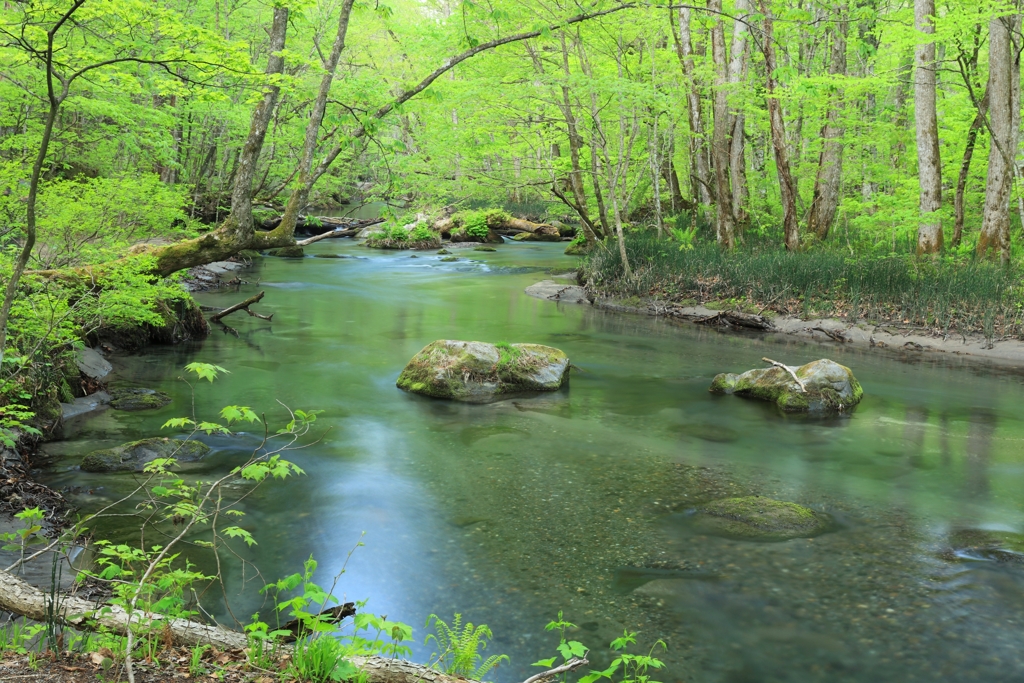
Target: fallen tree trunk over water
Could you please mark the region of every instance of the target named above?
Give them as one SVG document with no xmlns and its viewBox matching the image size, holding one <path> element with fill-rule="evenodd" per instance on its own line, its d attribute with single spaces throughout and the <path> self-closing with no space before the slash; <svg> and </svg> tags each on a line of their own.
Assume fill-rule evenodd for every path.
<svg viewBox="0 0 1024 683">
<path fill-rule="evenodd" d="M 136 611 L 131 616 L 132 625 L 155 623 L 162 627 L 158 629 L 176 645 L 192 647 L 199 645 L 212 645 L 223 650 L 241 650 L 248 646 L 245 635 L 235 631 L 188 620 L 168 618 L 162 615 Z M 127 632 L 129 615 L 121 606 L 101 605 L 73 596 L 61 596 L 55 620 L 63 626 L 92 631 L 102 628 L 121 635 Z M 352 657 L 351 661 L 365 673 L 367 683 L 466 683 L 467 679 L 452 677 L 425 666 L 411 662 L 375 657 Z M 45 622 L 50 618 L 49 595 L 6 571 L 0 571 L 0 609 L 39 622 Z M 553 676 L 564 670 L 564 666 L 528 680 L 535 681 Z M 580 659 L 568 662 L 575 668 L 586 665 L 588 660 Z M 282 650 L 290 650 L 291 646 L 281 645 Z"/>
</svg>

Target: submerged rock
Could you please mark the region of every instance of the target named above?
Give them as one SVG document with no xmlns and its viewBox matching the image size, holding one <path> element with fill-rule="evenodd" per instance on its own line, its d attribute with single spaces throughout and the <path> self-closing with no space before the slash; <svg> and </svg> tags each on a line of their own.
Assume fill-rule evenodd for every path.
<svg viewBox="0 0 1024 683">
<path fill-rule="evenodd" d="M 834 524 L 828 515 L 795 503 L 779 501 L 758 496 L 717 499 L 697 509 L 694 514 L 697 527 L 701 532 L 740 540 L 763 541 L 780 541 L 796 538 L 816 536 L 829 530 Z"/>
<path fill-rule="evenodd" d="M 290 246 L 271 249 L 266 253 L 270 256 L 288 258 L 300 258 L 304 257 L 304 251 L 303 247 L 296 245 Z"/>
<path fill-rule="evenodd" d="M 798 384 L 790 373 L 778 366 L 752 370 L 741 374 L 723 373 L 716 376 L 709 389 L 712 393 L 731 394 L 774 402 L 783 410 L 789 412 L 840 412 L 859 404 L 863 395 L 863 390 L 850 369 L 826 358 L 795 368 L 790 368 L 803 385 Z"/>
<path fill-rule="evenodd" d="M 200 459 L 210 452 L 210 447 L 200 441 L 163 438 L 150 438 L 124 444 L 113 448 L 94 451 L 84 457 L 81 464 L 81 469 L 88 472 L 142 471 L 147 463 L 164 458 L 173 458 L 180 462 L 192 462 Z"/>
<path fill-rule="evenodd" d="M 171 397 L 165 393 L 143 388 L 110 389 L 110 404 L 112 408 L 125 411 L 135 411 L 160 408 L 172 403 Z"/>
<path fill-rule="evenodd" d="M 477 246 L 472 250 L 482 252 L 495 252 L 498 250 L 494 247 L 488 246 Z"/>
<path fill-rule="evenodd" d="M 984 559 L 999 562 L 1011 562 L 1017 564 L 1024 564 L 1024 534 L 997 530 L 959 529 L 950 533 L 948 539 L 952 557 L 960 559 Z"/>
<path fill-rule="evenodd" d="M 473 341 L 439 340 L 428 345 L 414 356 L 398 378 L 397 385 L 400 389 L 432 397 L 472 402 L 486 402 L 505 395 L 529 392 L 558 390 L 569 381 L 569 358 L 559 349 L 535 344 L 492 344 Z"/>
<path fill-rule="evenodd" d="M 332 253 L 324 253 L 320 254 L 315 254 L 313 258 L 330 259 L 340 259 L 345 257 L 341 255 Z"/>
</svg>

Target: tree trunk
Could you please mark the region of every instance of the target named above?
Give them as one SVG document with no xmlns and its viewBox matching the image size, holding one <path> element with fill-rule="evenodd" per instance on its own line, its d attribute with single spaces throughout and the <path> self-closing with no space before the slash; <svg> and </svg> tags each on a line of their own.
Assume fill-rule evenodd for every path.
<svg viewBox="0 0 1024 683">
<path fill-rule="evenodd" d="M 780 103 L 775 94 L 775 53 L 773 39 L 773 20 L 768 0 L 760 0 L 761 11 L 764 17 L 763 46 L 766 76 L 766 101 L 769 117 L 770 130 L 780 189 L 783 213 L 784 243 L 787 250 L 794 251 L 799 249 L 799 228 L 796 215 L 796 191 L 790 170 L 786 145 L 784 124 Z"/>
<path fill-rule="evenodd" d="M 713 125 L 712 152 L 714 168 L 716 203 L 716 236 L 718 244 L 723 248 L 731 249 L 735 246 L 733 214 L 729 172 L 729 141 L 730 119 L 728 103 L 728 70 L 723 25 L 721 16 L 722 8 L 722 0 L 709 0 L 708 7 L 713 16 L 714 25 L 711 30 L 712 55 L 715 71 L 715 78 L 713 96 Z"/>
<path fill-rule="evenodd" d="M 560 34 L 563 73 L 566 80 L 561 86 L 561 108 L 566 124 L 570 155 L 571 170 L 569 178 L 571 191 L 575 202 L 575 209 L 581 220 L 587 245 L 590 249 L 596 242 L 598 238 L 588 212 L 580 156 L 580 151 L 583 146 L 572 107 L 568 80 L 571 75 L 567 41 L 563 30 Z"/>
<path fill-rule="evenodd" d="M 746 223 L 748 218 L 746 210 L 747 194 L 744 129 L 745 125 L 744 113 L 740 110 L 736 110 L 731 113 L 730 138 L 730 174 L 732 194 L 732 206 L 734 219 L 737 224 L 742 225 Z M 748 32 L 749 0 L 737 0 L 735 7 L 736 22 L 734 22 L 729 71 L 730 94 L 735 98 L 747 73 L 748 49 L 746 38 Z"/>
<path fill-rule="evenodd" d="M 989 77 L 988 81 L 990 145 L 986 183 L 983 220 L 977 248 L 978 255 L 984 257 L 998 254 L 1004 262 L 1009 260 L 1010 252 L 1009 229 L 1009 206 L 1012 172 L 1011 165 L 1015 151 L 1012 124 L 1013 117 L 1011 109 L 1013 100 L 1011 69 L 1013 65 L 1008 17 L 994 17 L 989 24 Z"/>
<path fill-rule="evenodd" d="M 298 185 L 291 194 L 280 225 L 273 231 L 277 234 L 271 237 L 286 237 L 293 236 L 299 213 L 305 208 L 314 180 L 312 173 L 313 162 L 320 130 L 338 63 L 345 46 L 348 26 L 354 0 L 343 0 L 339 16 L 339 22 L 331 52 L 323 65 L 324 69 L 319 88 L 306 128 L 301 158 L 298 170 Z"/>
<path fill-rule="evenodd" d="M 952 244 L 954 248 L 961 244 L 965 215 L 964 196 L 978 134 L 985 126 L 986 113 L 988 108 L 988 95 L 987 90 L 979 106 L 979 111 L 972 122 L 968 132 L 954 197 L 954 233 Z"/>
<path fill-rule="evenodd" d="M 941 165 L 937 125 L 936 94 L 936 47 L 933 39 L 919 44 L 915 47 L 915 78 L 914 83 L 916 137 L 920 196 L 919 208 L 920 214 L 917 237 L 917 251 L 919 255 L 940 253 L 943 247 L 943 236 L 941 218 L 937 213 L 941 208 Z M 935 0 L 914 0 L 915 28 L 921 33 L 931 36 L 934 30 Z"/>
<path fill-rule="evenodd" d="M 687 107 L 690 129 L 689 145 L 691 153 L 691 173 L 694 199 L 702 205 L 710 206 L 712 202 L 710 168 L 705 130 L 702 113 L 701 101 L 693 54 L 691 27 L 692 8 L 685 7 L 679 10 L 679 41 L 677 45 L 679 58 L 687 81 Z"/>
<path fill-rule="evenodd" d="M 808 231 L 822 240 L 826 239 L 834 221 L 840 200 L 840 192 L 842 177 L 843 145 L 842 139 L 845 131 L 840 122 L 843 105 L 844 88 L 837 87 L 821 133 L 822 145 L 811 205 L 808 216 Z M 846 75 L 846 40 L 847 32 L 846 9 L 845 5 L 839 8 L 839 19 L 832 31 L 833 44 L 829 74 L 840 78 Z"/>
<path fill-rule="evenodd" d="M 283 53 L 288 21 L 288 8 L 279 7 L 274 10 L 273 21 L 270 34 L 269 55 L 265 73 L 271 78 L 260 101 L 253 112 L 249 133 L 238 160 L 231 199 L 231 212 L 222 227 L 218 229 L 233 232 L 236 239 L 247 240 L 253 234 L 252 203 L 252 186 L 265 137 L 279 96 L 280 88 L 274 77 L 283 73 L 284 65 Z"/>
</svg>

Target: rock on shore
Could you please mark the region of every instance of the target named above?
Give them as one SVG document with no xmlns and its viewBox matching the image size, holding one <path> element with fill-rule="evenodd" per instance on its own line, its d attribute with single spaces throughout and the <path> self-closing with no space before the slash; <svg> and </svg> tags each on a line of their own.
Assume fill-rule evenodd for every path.
<svg viewBox="0 0 1024 683">
<path fill-rule="evenodd" d="M 850 369 L 826 358 L 795 368 L 772 367 L 747 371 L 741 374 L 723 373 L 716 376 L 709 389 L 712 393 L 731 394 L 774 402 L 785 412 L 835 413 L 851 408 L 862 400 L 863 390 Z"/>
<path fill-rule="evenodd" d="M 473 341 L 439 340 L 428 345 L 414 356 L 398 378 L 397 385 L 402 390 L 433 397 L 472 402 L 487 402 L 505 395 L 529 392 L 558 390 L 568 382 L 570 365 L 568 357 L 561 350 L 536 344 L 495 344 Z"/>
</svg>

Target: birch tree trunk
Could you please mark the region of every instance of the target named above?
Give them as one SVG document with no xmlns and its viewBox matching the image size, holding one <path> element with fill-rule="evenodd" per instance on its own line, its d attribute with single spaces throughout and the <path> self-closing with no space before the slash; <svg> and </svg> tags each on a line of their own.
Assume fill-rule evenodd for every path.
<svg viewBox="0 0 1024 683">
<path fill-rule="evenodd" d="M 732 249 L 735 245 L 733 211 L 729 172 L 729 139 L 730 119 L 728 103 L 728 65 L 726 59 L 724 28 L 721 17 L 722 7 L 722 0 L 709 0 L 708 7 L 713 17 L 714 24 L 711 31 L 712 56 L 715 72 L 713 95 L 713 120 L 712 153 L 714 169 L 716 204 L 716 236 L 718 244 L 723 248 Z"/>
<path fill-rule="evenodd" d="M 941 164 L 937 126 L 936 91 L 936 48 L 934 39 L 916 44 L 915 53 L 915 73 L 914 86 L 916 137 L 920 196 L 919 203 L 920 215 L 917 236 L 917 251 L 919 255 L 940 253 L 943 247 L 943 236 L 941 219 L 938 213 L 941 207 Z M 914 0 L 915 29 L 928 36 L 934 35 L 935 30 L 934 24 L 935 6 L 934 0 Z"/>
<path fill-rule="evenodd" d="M 1010 256 L 1009 227 L 1009 205 L 1010 199 L 1013 155 L 1015 151 L 1011 146 L 1014 140 L 1012 128 L 1013 115 L 1011 110 L 1013 101 L 1011 69 L 1013 65 L 1011 50 L 1009 17 L 993 17 L 989 24 L 989 77 L 988 81 L 990 133 L 991 137 L 985 195 L 983 219 L 977 247 L 977 254 L 983 257 L 997 255 L 1006 263 Z"/>
<path fill-rule="evenodd" d="M 811 204 L 808 216 L 807 230 L 822 240 L 826 239 L 834 221 L 840 200 L 840 194 L 844 145 L 842 139 L 845 132 L 841 119 L 844 102 L 844 88 L 837 87 L 833 96 L 833 100 L 821 132 L 822 144 Z M 842 77 L 846 75 L 847 22 L 846 5 L 839 7 L 837 23 L 832 30 L 832 50 L 829 72 L 833 77 Z"/>
<path fill-rule="evenodd" d="M 748 218 L 746 208 L 748 194 L 747 189 L 744 130 L 745 126 L 745 119 L 743 110 L 735 107 L 731 114 L 730 137 L 730 173 L 733 216 L 736 223 L 742 225 L 746 223 Z M 748 0 L 737 0 L 734 9 L 736 20 L 733 27 L 729 73 L 730 94 L 735 98 L 741 84 L 745 79 L 747 73 L 748 53 L 747 35 L 749 30 L 747 22 L 750 6 Z"/>
<path fill-rule="evenodd" d="M 679 10 L 679 35 L 678 52 L 683 71 L 688 83 L 687 94 L 687 109 L 691 135 L 689 141 L 691 156 L 691 174 L 694 198 L 702 205 L 708 206 L 712 205 L 710 168 L 705 129 L 703 119 L 700 95 L 694 62 L 691 26 L 692 9 L 687 7 Z"/>
<path fill-rule="evenodd" d="M 775 93 L 775 73 L 776 64 L 773 31 L 773 20 L 769 0 L 760 0 L 760 5 L 763 16 L 763 48 L 766 76 L 766 105 L 768 110 L 770 131 L 780 189 L 783 215 L 784 243 L 787 250 L 796 251 L 800 247 L 799 228 L 796 213 L 796 190 L 790 170 L 786 144 L 784 123 L 780 103 Z"/>
</svg>

